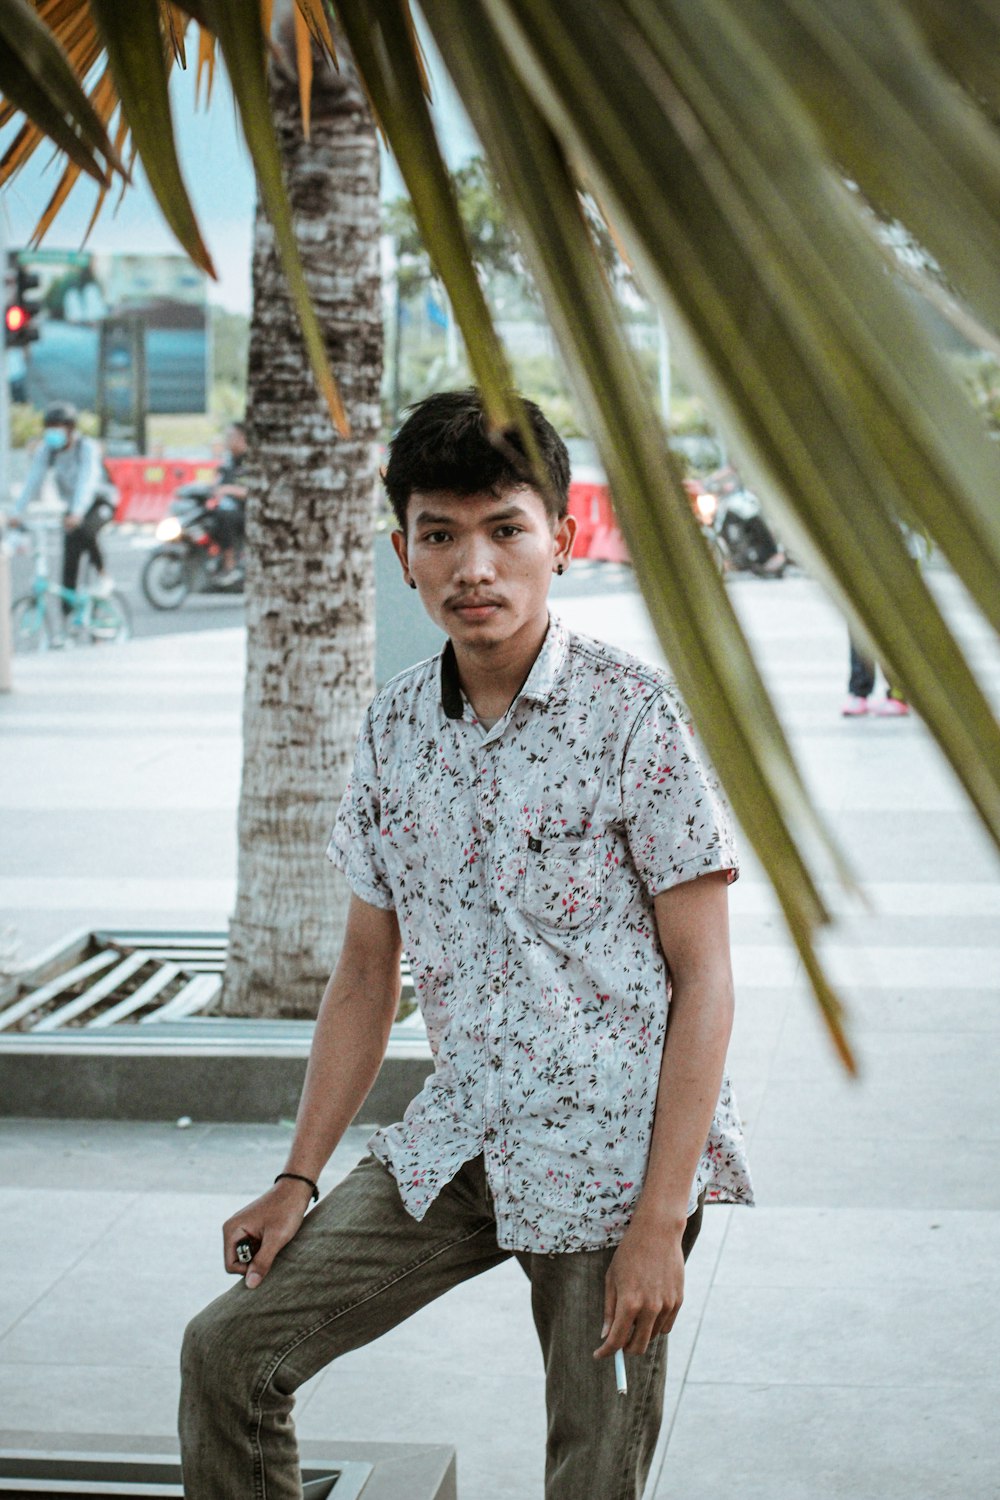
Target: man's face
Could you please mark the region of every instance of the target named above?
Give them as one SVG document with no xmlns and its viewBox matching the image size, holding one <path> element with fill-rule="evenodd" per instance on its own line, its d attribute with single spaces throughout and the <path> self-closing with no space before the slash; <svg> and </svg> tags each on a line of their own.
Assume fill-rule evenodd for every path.
<svg viewBox="0 0 1000 1500">
<path fill-rule="evenodd" d="M 577 522 L 568 516 L 552 522 L 538 493 L 525 486 L 507 490 L 499 496 L 488 491 L 467 496 L 446 492 L 412 492 L 408 503 L 406 534 L 393 532 L 393 541 L 407 581 L 415 582 L 427 613 L 457 645 L 483 650 L 506 643 L 522 631 L 529 634 L 545 625 L 550 578 L 558 564 L 567 565 Z"/>
<path fill-rule="evenodd" d="M 243 431 L 235 427 L 230 427 L 227 433 L 227 447 L 234 458 L 239 458 L 245 455 L 247 446 Z"/>
</svg>

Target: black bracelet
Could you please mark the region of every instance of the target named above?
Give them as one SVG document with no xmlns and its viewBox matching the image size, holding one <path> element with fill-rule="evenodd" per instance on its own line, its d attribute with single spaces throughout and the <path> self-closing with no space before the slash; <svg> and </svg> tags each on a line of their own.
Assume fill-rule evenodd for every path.
<svg viewBox="0 0 1000 1500">
<path fill-rule="evenodd" d="M 274 1180 L 275 1184 L 284 1179 L 293 1179 L 303 1182 L 310 1187 L 313 1203 L 318 1202 L 320 1195 L 319 1190 L 315 1182 L 302 1174 L 291 1172 L 283 1172 L 278 1174 Z"/>
</svg>

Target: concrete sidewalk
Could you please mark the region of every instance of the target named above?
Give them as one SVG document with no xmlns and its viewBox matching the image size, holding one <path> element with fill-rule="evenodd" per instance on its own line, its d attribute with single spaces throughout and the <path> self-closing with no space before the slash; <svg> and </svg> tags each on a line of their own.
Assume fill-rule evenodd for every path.
<svg viewBox="0 0 1000 1500">
<path fill-rule="evenodd" d="M 991 1170 L 1000 1132 L 995 1104 L 1000 1048 L 1000 865 L 917 721 L 840 720 L 846 663 L 845 628 L 808 579 L 732 584 L 815 794 L 858 869 L 877 914 L 844 922 L 827 943 L 830 966 L 847 988 L 864 1076 L 851 1085 L 834 1063 L 766 883 L 751 856 L 731 896 L 739 1013 L 730 1061 L 747 1126 L 759 1205 L 754 1211 L 713 1208 L 690 1266 L 686 1304 L 672 1341 L 668 1410 L 650 1500 L 997 1500 L 1000 1312 L 993 1290 L 1000 1258 L 1000 1192 Z M 288 1128 L 27 1122 L 0 1122 L 0 1444 L 64 1433 L 171 1433 L 175 1414 L 177 1345 L 186 1317 L 226 1282 L 218 1264 L 218 1224 L 279 1170 Z M 223 631 L 17 662 L 16 692 L 0 701 L 0 907 L 26 955 L 77 925 L 223 926 L 232 901 L 243 633 Z M 522 1274 L 510 1264 L 452 1294 L 379 1343 L 346 1359 L 308 1385 L 298 1406 L 303 1437 L 456 1443 L 462 1500 L 540 1500 L 544 1425 L 542 1377 Z M 652 657 L 656 652 L 640 601 L 621 593 L 560 601 L 566 622 Z M 1000 690 L 997 645 L 946 578 L 937 579 L 951 618 L 994 690 Z M 353 1129 L 324 1176 L 328 1187 L 362 1150 L 366 1131 Z"/>
</svg>

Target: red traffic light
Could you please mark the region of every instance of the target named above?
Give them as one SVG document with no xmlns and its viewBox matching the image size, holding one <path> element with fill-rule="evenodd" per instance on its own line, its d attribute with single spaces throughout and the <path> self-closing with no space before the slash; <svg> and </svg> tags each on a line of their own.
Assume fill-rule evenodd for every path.
<svg viewBox="0 0 1000 1500">
<path fill-rule="evenodd" d="M 23 306 L 14 303 L 6 309 L 6 327 L 9 333 L 18 333 L 25 328 L 29 321 L 29 314 Z"/>
</svg>

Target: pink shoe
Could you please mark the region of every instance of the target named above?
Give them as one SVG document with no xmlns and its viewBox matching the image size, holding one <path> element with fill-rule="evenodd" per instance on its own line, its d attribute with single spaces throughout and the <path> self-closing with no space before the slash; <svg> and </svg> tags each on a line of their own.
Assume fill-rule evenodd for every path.
<svg viewBox="0 0 1000 1500">
<path fill-rule="evenodd" d="M 883 700 L 875 704 L 872 711 L 879 717 L 899 717 L 908 716 L 911 710 L 909 704 L 903 700 L 887 695 Z"/>
<path fill-rule="evenodd" d="M 858 717 L 866 715 L 869 711 L 869 703 L 867 697 L 856 695 L 850 695 L 846 700 L 842 708 L 842 716 L 849 717 Z"/>
</svg>

